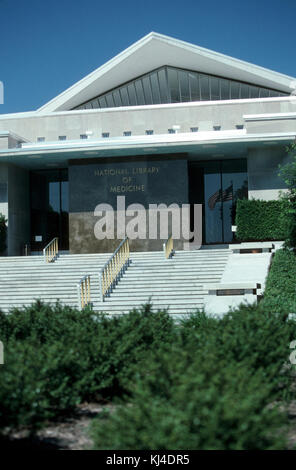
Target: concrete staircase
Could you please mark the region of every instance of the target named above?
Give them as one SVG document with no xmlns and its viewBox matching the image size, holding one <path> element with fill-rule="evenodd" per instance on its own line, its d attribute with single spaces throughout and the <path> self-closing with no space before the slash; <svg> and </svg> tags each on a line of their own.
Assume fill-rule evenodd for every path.
<svg viewBox="0 0 296 470">
<path fill-rule="evenodd" d="M 63 304 L 77 307 L 77 282 L 86 274 L 91 274 L 91 298 L 94 310 L 114 314 L 126 313 L 133 308 L 140 306 L 151 300 L 154 309 L 169 308 L 169 313 L 176 315 L 194 311 L 204 307 L 204 284 L 215 283 L 219 282 L 221 278 L 230 253 L 228 249 L 204 249 L 190 252 L 177 251 L 172 259 L 166 261 L 163 252 L 136 252 L 131 254 L 132 263 L 110 296 L 101 303 L 99 295 L 98 273 L 111 254 L 60 255 L 55 262 L 46 264 L 40 256 L 0 258 L 0 309 L 5 312 L 14 307 L 20 307 L 31 304 L 36 298 L 46 302 L 54 303 L 58 300 Z"/>
</svg>

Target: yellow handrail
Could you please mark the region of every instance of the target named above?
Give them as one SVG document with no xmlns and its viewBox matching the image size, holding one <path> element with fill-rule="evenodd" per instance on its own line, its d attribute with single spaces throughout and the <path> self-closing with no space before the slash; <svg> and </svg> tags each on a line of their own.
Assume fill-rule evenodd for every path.
<svg viewBox="0 0 296 470">
<path fill-rule="evenodd" d="M 171 235 L 166 242 L 163 245 L 165 257 L 167 259 L 173 258 L 172 257 L 174 253 L 174 248 L 173 239 Z"/>
<path fill-rule="evenodd" d="M 81 310 L 86 306 L 91 304 L 90 280 L 90 275 L 86 275 L 81 279 L 77 285 L 78 302 L 80 310 Z"/>
<path fill-rule="evenodd" d="M 59 248 L 58 247 L 58 238 L 56 237 L 43 249 L 43 254 L 45 262 L 47 262 L 47 263 L 55 261 L 56 257 L 57 257 Z"/>
<path fill-rule="evenodd" d="M 111 257 L 106 263 L 101 271 L 100 276 L 100 291 L 101 301 L 104 301 L 105 297 L 109 295 L 124 273 L 130 263 L 130 256 L 129 241 L 127 236 L 120 244 Z"/>
</svg>

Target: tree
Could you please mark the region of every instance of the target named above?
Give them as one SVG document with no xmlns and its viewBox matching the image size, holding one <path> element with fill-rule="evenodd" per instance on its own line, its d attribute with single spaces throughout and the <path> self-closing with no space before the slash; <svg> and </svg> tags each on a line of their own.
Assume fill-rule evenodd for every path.
<svg viewBox="0 0 296 470">
<path fill-rule="evenodd" d="M 281 197 L 288 202 L 287 208 L 288 226 L 288 230 L 287 237 L 285 241 L 285 246 L 296 249 L 296 142 L 295 142 L 287 147 L 287 151 L 291 156 L 292 158 L 290 162 L 284 165 L 279 166 L 280 171 L 279 175 L 281 176 L 285 183 L 288 189 L 287 193 L 281 195 Z"/>
</svg>

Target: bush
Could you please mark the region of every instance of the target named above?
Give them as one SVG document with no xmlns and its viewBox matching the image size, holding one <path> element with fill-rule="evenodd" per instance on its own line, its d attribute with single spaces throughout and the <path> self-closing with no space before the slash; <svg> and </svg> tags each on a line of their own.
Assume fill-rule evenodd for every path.
<svg viewBox="0 0 296 470">
<path fill-rule="evenodd" d="M 280 240 L 286 240 L 289 222 L 288 216 L 289 204 L 286 199 L 266 201 L 253 199 L 249 200 L 244 199 L 237 201 L 236 218 L 237 231 L 236 232 L 236 238 L 241 241 L 249 241 Z"/>
<path fill-rule="evenodd" d="M 262 306 L 266 311 L 275 312 L 296 313 L 296 290 L 295 286 L 296 272 L 296 256 L 294 252 L 287 249 L 283 249 L 281 250 L 277 250 L 274 256 L 270 271 L 267 279 Z"/>
<path fill-rule="evenodd" d="M 284 442 L 279 429 L 284 425 L 286 416 L 273 405 L 278 400 L 283 400 L 291 380 L 289 367 L 283 367 L 289 356 L 289 342 L 294 338 L 295 326 L 285 320 L 285 315 L 274 315 L 255 307 L 242 306 L 239 310 L 230 312 L 222 319 L 206 317 L 205 313 L 198 313 L 180 324 L 177 342 L 154 351 L 146 360 L 145 366 L 137 371 L 130 386 L 131 396 L 128 403 L 124 403 L 111 413 L 104 414 L 94 421 L 91 431 L 95 449 L 254 449 L 283 448 Z"/>
<path fill-rule="evenodd" d="M 9 423 L 17 426 L 24 424 L 38 427 L 47 419 L 56 417 L 63 413 L 73 409 L 80 401 L 121 396 L 126 390 L 126 384 L 132 379 L 135 368 L 139 367 L 149 351 L 169 341 L 174 332 L 174 323 L 165 311 L 152 314 L 149 305 L 138 311 L 116 318 L 109 318 L 86 309 L 81 312 L 67 307 L 51 306 L 38 302 L 32 306 L 23 310 L 14 309 L 9 315 L 0 315 L 0 337 L 5 346 L 5 364 L 0 370 L 1 387 L 0 392 L 0 427 Z"/>
<path fill-rule="evenodd" d="M 244 365 L 226 362 L 215 357 L 194 356 L 189 366 L 187 354 L 174 346 L 174 351 L 167 354 L 156 355 L 146 369 L 149 373 L 135 380 L 133 397 L 128 404 L 124 404 L 109 414 L 104 414 L 93 422 L 91 432 L 95 449 L 159 450 L 182 449 L 256 449 L 283 448 L 284 441 L 278 430 L 284 425 L 285 417 L 275 408 L 268 407 L 272 396 L 271 387 L 265 380 L 262 370 L 255 371 Z"/>
</svg>

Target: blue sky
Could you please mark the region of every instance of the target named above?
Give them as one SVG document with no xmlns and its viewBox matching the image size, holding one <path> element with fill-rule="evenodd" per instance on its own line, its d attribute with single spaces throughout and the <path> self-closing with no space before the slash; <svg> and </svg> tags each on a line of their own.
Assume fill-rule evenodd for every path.
<svg viewBox="0 0 296 470">
<path fill-rule="evenodd" d="M 4 104 L 0 104 L 0 113 L 22 112 L 36 109 L 136 41 L 151 31 L 162 33 L 296 77 L 296 49 L 295 42 L 296 6 L 295 0 L 250 0 L 246 1 L 232 0 L 184 0 L 180 1 L 172 0 L 133 0 L 101 2 L 97 0 L 30 0 L 22 1 L 0 0 L 0 80 L 4 85 Z"/>
</svg>

